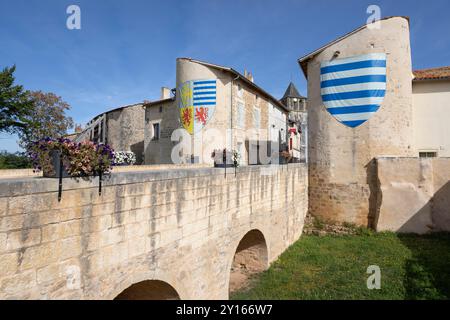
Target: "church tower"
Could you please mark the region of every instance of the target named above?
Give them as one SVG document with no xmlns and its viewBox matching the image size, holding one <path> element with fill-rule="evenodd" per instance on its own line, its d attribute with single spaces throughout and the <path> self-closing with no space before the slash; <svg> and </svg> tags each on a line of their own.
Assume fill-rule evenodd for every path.
<svg viewBox="0 0 450 320">
<path fill-rule="evenodd" d="M 294 84 L 291 81 L 284 95 L 281 100 L 282 103 L 286 106 L 293 112 L 306 112 L 306 97 L 301 96 Z"/>
<path fill-rule="evenodd" d="M 296 143 L 291 143 L 294 154 L 294 158 L 298 158 L 302 162 L 307 162 L 307 117 L 306 100 L 308 99 L 300 94 L 294 84 L 291 81 L 280 101 L 290 110 L 288 118 L 289 131 L 291 132 L 291 139 L 295 138 Z"/>
</svg>

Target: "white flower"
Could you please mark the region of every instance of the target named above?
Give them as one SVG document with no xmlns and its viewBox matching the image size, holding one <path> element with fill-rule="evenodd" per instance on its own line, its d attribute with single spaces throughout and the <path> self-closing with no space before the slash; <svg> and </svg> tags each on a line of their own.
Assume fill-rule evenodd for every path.
<svg viewBox="0 0 450 320">
<path fill-rule="evenodd" d="M 135 154 L 131 151 L 115 151 L 114 154 L 114 164 L 117 165 L 134 165 L 136 162 L 136 158 Z"/>
</svg>

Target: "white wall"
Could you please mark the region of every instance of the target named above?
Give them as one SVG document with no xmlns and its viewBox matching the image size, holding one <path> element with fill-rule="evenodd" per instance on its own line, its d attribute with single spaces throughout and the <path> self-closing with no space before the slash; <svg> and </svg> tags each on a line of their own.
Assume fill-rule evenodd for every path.
<svg viewBox="0 0 450 320">
<path fill-rule="evenodd" d="M 270 135 L 270 141 L 277 141 L 279 138 L 279 132 L 281 135 L 281 139 L 280 143 L 286 143 L 287 133 L 287 117 L 285 113 L 278 107 L 270 103 L 269 104 L 269 112 L 268 131 Z"/>
<path fill-rule="evenodd" d="M 450 157 L 450 81 L 421 81 L 417 82 L 413 82 L 413 119 L 417 152 L 417 156 L 420 151 L 435 151 L 439 157 Z"/>
</svg>

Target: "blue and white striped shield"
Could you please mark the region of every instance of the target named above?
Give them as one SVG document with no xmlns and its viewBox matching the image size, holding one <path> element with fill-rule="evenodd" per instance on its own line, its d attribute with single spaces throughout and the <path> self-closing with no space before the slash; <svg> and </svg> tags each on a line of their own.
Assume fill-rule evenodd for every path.
<svg viewBox="0 0 450 320">
<path fill-rule="evenodd" d="M 180 103 L 179 107 L 180 111 L 180 117 L 184 128 L 191 134 L 196 133 L 202 130 L 213 116 L 215 111 L 216 103 L 217 79 L 207 79 L 205 80 L 193 80 L 184 82 L 179 88 L 180 98 Z"/>
<path fill-rule="evenodd" d="M 382 53 L 375 53 L 342 59 L 338 59 L 321 63 L 321 93 L 324 104 L 330 114 L 340 122 L 347 126 L 354 128 L 366 122 L 379 108 L 383 101 L 386 90 L 386 54 Z"/>
</svg>

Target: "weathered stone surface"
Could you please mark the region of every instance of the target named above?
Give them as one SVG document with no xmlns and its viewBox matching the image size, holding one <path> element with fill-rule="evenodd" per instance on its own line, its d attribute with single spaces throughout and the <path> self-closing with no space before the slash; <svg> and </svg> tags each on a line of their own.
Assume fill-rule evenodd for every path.
<svg viewBox="0 0 450 320">
<path fill-rule="evenodd" d="M 35 229 L 24 229 L 20 231 L 14 231 L 9 233 L 7 239 L 6 250 L 14 250 L 29 247 L 41 243 L 41 231 L 40 227 Z"/>
<path fill-rule="evenodd" d="M 12 203 L 11 212 L 4 212 L 0 218 L 0 299 L 112 299 L 133 283 L 153 279 L 168 282 L 183 299 L 224 299 L 228 297 L 228 285 L 233 257 L 240 240 L 251 230 L 259 230 L 264 237 L 267 247 L 267 261 L 271 262 L 301 235 L 307 204 L 307 165 L 296 164 L 267 176 L 260 174 L 265 167 L 238 167 L 237 174 L 224 177 L 223 169 L 204 168 L 114 173 L 104 181 L 105 199 L 98 195 L 97 178 L 90 181 L 65 179 L 61 203 L 56 201 L 55 180 L 40 178 L 0 181 L 0 189 Z M 37 190 L 44 200 L 39 200 Z"/>
<path fill-rule="evenodd" d="M 0 254 L 1 267 L 2 265 L 1 273 L 2 277 L 5 276 L 11 275 L 16 273 L 18 268 L 18 260 L 19 254 L 16 252 L 12 252 L 14 253 L 9 253 L 1 255 Z"/>
<path fill-rule="evenodd" d="M 412 115 L 412 100 L 411 59 L 409 21 L 402 17 L 393 17 L 380 21 L 381 27 L 376 31 L 365 27 L 330 45 L 313 57 L 307 62 L 308 84 L 308 142 L 310 197 L 310 213 L 325 220 L 341 222 L 349 222 L 364 226 L 373 225 L 370 214 L 371 161 L 376 157 L 384 155 L 403 156 L 414 156 L 415 152 Z M 325 108 L 321 95 L 320 67 L 322 61 L 329 61 L 335 58 L 335 54 L 339 54 L 338 58 L 347 58 L 371 53 L 387 53 L 387 86 L 385 98 L 379 110 L 364 124 L 355 128 L 348 127 L 337 121 Z"/>
<path fill-rule="evenodd" d="M 377 230 L 382 231 L 386 230 L 404 232 L 424 233 L 430 231 L 450 231 L 450 158 L 433 159 L 415 158 L 386 158 L 377 158 L 377 174 L 379 183 L 377 191 L 378 203 L 376 209 Z"/>
<path fill-rule="evenodd" d="M 26 297 L 27 299 L 30 295 L 29 291 L 33 289 L 36 285 L 36 270 L 31 270 L 29 271 L 23 272 L 13 276 L 5 278 L 1 280 L 0 288 L 2 295 L 5 299 L 12 298 Z"/>
</svg>

